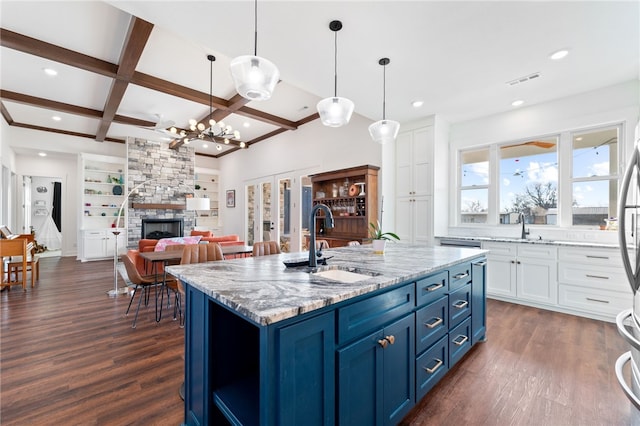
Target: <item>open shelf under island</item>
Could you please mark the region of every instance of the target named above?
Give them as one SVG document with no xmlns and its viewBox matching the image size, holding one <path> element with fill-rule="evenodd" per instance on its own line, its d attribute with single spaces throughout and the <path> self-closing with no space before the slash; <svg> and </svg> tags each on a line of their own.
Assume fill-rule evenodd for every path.
<svg viewBox="0 0 640 426">
<path fill-rule="evenodd" d="M 226 423 L 246 425 L 397 424 L 471 347 L 484 339 L 486 330 L 485 299 L 486 251 L 472 248 L 412 246 L 392 243 L 384 255 L 376 255 L 369 246 L 344 247 L 324 251 L 326 257 L 332 256 L 327 266 L 286 268 L 282 262 L 308 253 L 295 253 L 168 267 L 168 271 L 186 283 L 185 423 L 189 425 Z"/>
</svg>

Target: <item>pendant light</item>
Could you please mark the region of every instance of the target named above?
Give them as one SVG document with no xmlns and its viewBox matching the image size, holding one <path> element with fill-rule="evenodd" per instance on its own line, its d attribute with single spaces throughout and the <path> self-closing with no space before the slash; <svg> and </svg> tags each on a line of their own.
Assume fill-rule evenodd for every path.
<svg viewBox="0 0 640 426">
<path fill-rule="evenodd" d="M 383 66 L 383 119 L 370 125 L 368 129 L 371 136 L 374 141 L 384 145 L 389 142 L 394 142 L 399 131 L 400 126 L 399 122 L 391 120 L 386 120 L 386 67 L 390 62 L 390 58 L 381 58 L 378 63 Z"/>
<path fill-rule="evenodd" d="M 316 105 L 322 122 L 325 126 L 332 127 L 339 127 L 348 123 L 354 110 L 354 103 L 349 99 L 337 96 L 337 33 L 342 27 L 341 21 L 335 20 L 329 24 L 329 29 L 334 32 L 335 36 L 334 47 L 334 96 L 322 100 Z"/>
<path fill-rule="evenodd" d="M 271 96 L 278 81 L 280 76 L 278 69 L 271 61 L 257 56 L 257 0 L 254 1 L 254 55 L 245 55 L 234 58 L 230 64 L 230 70 L 237 92 L 243 97 L 252 101 L 259 101 L 268 100 Z"/>
</svg>

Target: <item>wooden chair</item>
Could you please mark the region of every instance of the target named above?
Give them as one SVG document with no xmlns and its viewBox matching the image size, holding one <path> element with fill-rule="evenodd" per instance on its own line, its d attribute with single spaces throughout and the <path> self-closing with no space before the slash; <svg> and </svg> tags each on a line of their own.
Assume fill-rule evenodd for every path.
<svg viewBox="0 0 640 426">
<path fill-rule="evenodd" d="M 281 252 L 279 245 L 277 241 L 266 241 L 262 242 L 254 242 L 253 247 L 253 257 L 259 256 L 280 254 Z"/>
<path fill-rule="evenodd" d="M 12 239 L 22 239 L 26 241 L 27 245 L 26 268 L 23 267 L 23 259 L 20 257 L 11 258 L 7 265 L 9 277 L 13 273 L 17 279 L 18 273 L 23 273 L 23 275 L 30 271 L 31 273 L 31 287 L 35 287 L 35 281 L 39 279 L 39 255 L 36 254 L 36 249 L 34 236 L 31 234 L 21 234 Z"/>
<path fill-rule="evenodd" d="M 12 240 L 2 239 L 0 241 L 0 259 L 4 259 L 4 257 L 18 256 L 21 260 L 19 263 L 22 271 L 27 271 L 27 250 L 28 244 L 26 239 L 17 238 Z M 7 278 L 5 282 L 4 277 L 4 272 L 0 288 L 10 288 L 11 285 L 20 284 L 20 281 L 17 280 L 17 272 L 15 281 L 11 281 L 11 269 L 7 269 Z M 22 278 L 21 282 L 24 291 L 26 291 L 26 274 L 22 272 Z M 3 269 L 4 267 L 4 260 L 3 261 Z"/>
<path fill-rule="evenodd" d="M 325 249 L 329 249 L 330 247 L 330 246 L 327 240 L 321 239 L 317 240 L 316 241 L 316 250 L 320 251 Z"/>
</svg>

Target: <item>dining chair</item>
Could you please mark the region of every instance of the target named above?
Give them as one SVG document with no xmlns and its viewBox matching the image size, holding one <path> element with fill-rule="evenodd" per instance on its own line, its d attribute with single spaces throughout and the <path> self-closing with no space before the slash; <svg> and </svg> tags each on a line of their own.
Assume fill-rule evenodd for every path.
<svg viewBox="0 0 640 426">
<path fill-rule="evenodd" d="M 316 250 L 321 251 L 319 250 L 329 249 L 330 247 L 330 246 L 327 240 L 322 239 L 318 239 L 317 241 L 316 239 Z"/>
<path fill-rule="evenodd" d="M 255 257 L 258 256 L 271 255 L 280 254 L 281 252 L 280 248 L 277 241 L 265 241 L 261 242 L 254 242 L 252 255 Z"/>
<path fill-rule="evenodd" d="M 135 297 L 139 290 L 141 289 L 134 319 L 132 324 L 132 328 L 136 328 L 138 314 L 143 297 L 145 300 L 145 305 L 148 305 L 149 295 L 149 288 L 156 286 L 161 285 L 168 280 L 174 279 L 172 277 L 159 279 L 160 276 L 156 274 L 146 275 L 141 275 L 135 265 L 136 263 L 129 254 L 126 254 L 121 257 L 129 279 L 135 285 L 134 292 L 131 298 L 126 311 L 125 316 L 128 315 L 130 308 Z M 156 299 L 156 301 L 156 311 L 158 308 Z M 162 310 L 162 302 L 160 308 Z"/>
<path fill-rule="evenodd" d="M 354 241 L 356 240 L 352 241 L 349 241 L 347 244 L 347 246 L 359 246 L 362 244 L 358 241 Z"/>
<path fill-rule="evenodd" d="M 188 244 L 183 247 L 182 257 L 180 261 L 181 265 L 185 264 L 202 263 L 212 261 L 224 260 L 221 245 L 215 242 L 210 242 L 206 244 Z M 181 281 L 167 273 L 171 280 L 167 282 L 167 288 L 173 290 L 175 295 L 174 312 L 174 321 L 177 317 L 178 313 L 180 317 L 180 326 L 184 328 L 184 318 L 182 312 L 182 302 L 185 294 L 184 287 Z"/>
<path fill-rule="evenodd" d="M 20 264 L 22 272 L 27 270 L 27 250 L 28 244 L 26 239 L 18 238 L 13 239 L 0 239 L 0 259 L 2 259 L 3 264 L 2 266 L 4 271 L 4 258 L 6 257 L 19 256 L 21 259 Z M 4 277 L 4 272 L 3 273 L 0 288 L 4 289 L 5 287 L 9 289 L 11 285 L 20 284 L 20 281 L 17 280 L 17 272 L 15 281 L 11 281 L 11 270 L 7 268 L 7 278 L 5 282 Z M 21 281 L 24 292 L 27 288 L 26 273 L 21 273 L 22 279 Z"/>
</svg>

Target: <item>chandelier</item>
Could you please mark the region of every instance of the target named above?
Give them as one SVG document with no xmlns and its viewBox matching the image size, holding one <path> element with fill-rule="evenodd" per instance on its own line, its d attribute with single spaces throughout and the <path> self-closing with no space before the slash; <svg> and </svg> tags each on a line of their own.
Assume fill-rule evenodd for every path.
<svg viewBox="0 0 640 426">
<path fill-rule="evenodd" d="M 233 130 L 232 126 L 226 124 L 222 121 L 217 122 L 212 118 L 213 114 L 213 97 L 212 93 L 213 79 L 213 63 L 216 59 L 214 55 L 207 55 L 207 58 L 210 62 L 210 80 L 209 103 L 209 114 L 200 122 L 194 119 L 189 119 L 189 130 L 179 130 L 174 127 L 170 128 L 170 132 L 176 135 L 178 139 L 182 139 L 185 144 L 189 144 L 191 141 L 198 140 L 205 142 L 209 141 L 216 144 L 216 149 L 221 152 L 222 148 L 221 142 L 228 145 L 233 141 L 237 141 L 237 145 L 241 148 L 246 148 L 245 142 L 239 141 L 241 133 L 237 130 Z"/>
</svg>

